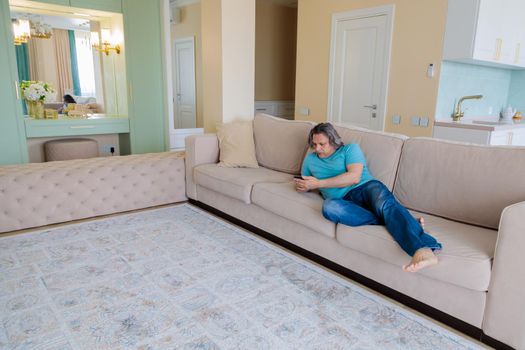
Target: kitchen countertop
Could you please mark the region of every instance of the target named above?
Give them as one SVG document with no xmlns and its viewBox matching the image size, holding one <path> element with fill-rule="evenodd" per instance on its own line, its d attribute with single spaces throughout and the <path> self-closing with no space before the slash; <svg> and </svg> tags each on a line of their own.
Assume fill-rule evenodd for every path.
<svg viewBox="0 0 525 350">
<path fill-rule="evenodd" d="M 447 127 L 460 128 L 480 130 L 489 131 L 493 131 L 506 130 L 518 128 L 525 128 L 525 119 L 509 121 L 500 121 L 494 118 L 486 119 L 481 118 L 477 119 L 465 119 L 457 122 L 450 120 L 434 120 L 434 126 Z"/>
</svg>

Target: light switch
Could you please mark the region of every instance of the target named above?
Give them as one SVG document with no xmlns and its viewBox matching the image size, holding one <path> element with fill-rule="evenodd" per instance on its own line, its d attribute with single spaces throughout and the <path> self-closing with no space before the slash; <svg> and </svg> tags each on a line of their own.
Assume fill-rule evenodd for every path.
<svg viewBox="0 0 525 350">
<path fill-rule="evenodd" d="M 394 115 L 392 118 L 392 123 L 395 124 L 400 124 L 401 122 L 401 116 L 399 115 Z"/>
<path fill-rule="evenodd" d="M 308 107 L 304 106 L 301 106 L 299 109 L 299 114 L 303 115 L 304 116 L 308 116 L 310 115 L 310 111 Z"/>
<path fill-rule="evenodd" d="M 434 66 L 434 64 L 432 63 L 430 63 L 427 68 L 427 77 L 429 78 L 433 78 L 435 73 Z"/>
<path fill-rule="evenodd" d="M 429 123 L 429 119 L 426 117 L 421 117 L 419 121 L 419 126 L 424 127 L 428 127 Z"/>
<path fill-rule="evenodd" d="M 411 125 L 415 126 L 419 126 L 419 124 L 420 118 L 417 116 L 412 116 L 411 119 Z"/>
</svg>

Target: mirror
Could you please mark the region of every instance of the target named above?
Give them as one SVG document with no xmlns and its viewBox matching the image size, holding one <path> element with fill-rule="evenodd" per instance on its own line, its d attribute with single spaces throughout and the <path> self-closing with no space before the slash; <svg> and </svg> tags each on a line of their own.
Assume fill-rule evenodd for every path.
<svg viewBox="0 0 525 350">
<path fill-rule="evenodd" d="M 45 101 L 45 108 L 63 111 L 68 102 L 72 102 L 68 95 L 88 113 L 102 113 L 108 115 L 127 115 L 126 93 L 119 93 L 118 89 L 126 91 L 125 66 L 124 54 L 120 49 L 122 42 L 122 15 L 97 11 L 96 15 L 79 12 L 71 13 L 70 9 L 64 8 L 62 13 L 55 6 L 52 11 L 43 9 L 17 5 L 15 0 L 10 7 L 14 31 L 19 80 L 42 81 L 51 85 L 55 91 L 55 96 Z M 21 38 L 17 37 L 17 24 L 28 22 L 31 34 Z M 118 53 L 114 45 L 109 42 L 115 40 L 119 40 Z M 24 113 L 27 107 L 23 102 Z"/>
</svg>

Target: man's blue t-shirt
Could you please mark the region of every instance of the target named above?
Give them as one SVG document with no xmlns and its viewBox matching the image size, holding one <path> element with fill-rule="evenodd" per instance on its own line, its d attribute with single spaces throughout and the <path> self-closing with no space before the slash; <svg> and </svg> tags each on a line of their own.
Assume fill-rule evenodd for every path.
<svg viewBox="0 0 525 350">
<path fill-rule="evenodd" d="M 369 181 L 374 179 L 370 173 L 367 166 L 365 157 L 359 145 L 357 144 L 349 144 L 338 148 L 333 154 L 326 158 L 320 158 L 316 153 L 311 153 L 306 156 L 302 166 L 302 176 L 313 176 L 319 179 L 325 179 L 334 177 L 347 172 L 347 165 L 358 163 L 364 164 L 360 182 L 354 185 L 340 188 L 323 188 L 319 189 L 325 199 L 338 199 L 342 198 L 351 190 Z"/>
</svg>

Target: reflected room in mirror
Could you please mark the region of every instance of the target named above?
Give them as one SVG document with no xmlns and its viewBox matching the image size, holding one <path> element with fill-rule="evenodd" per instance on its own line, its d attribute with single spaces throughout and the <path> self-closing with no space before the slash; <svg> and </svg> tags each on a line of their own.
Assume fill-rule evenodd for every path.
<svg viewBox="0 0 525 350">
<path fill-rule="evenodd" d="M 51 10 L 28 7 L 24 1 L 11 1 L 10 5 L 19 81 L 41 81 L 50 85 L 55 91 L 53 95 L 45 98 L 45 111 L 56 110 L 60 116 L 67 114 L 71 117 L 82 115 L 104 114 L 109 115 L 127 115 L 126 94 L 117 90 L 126 91 L 125 61 L 119 45 L 110 44 L 116 35 L 122 44 L 122 15 L 109 13 L 106 18 L 99 10 L 95 15 L 90 11 L 79 13 L 66 9 L 62 13 L 55 8 Z M 23 103 L 24 114 L 29 114 L 25 103 Z"/>
</svg>

